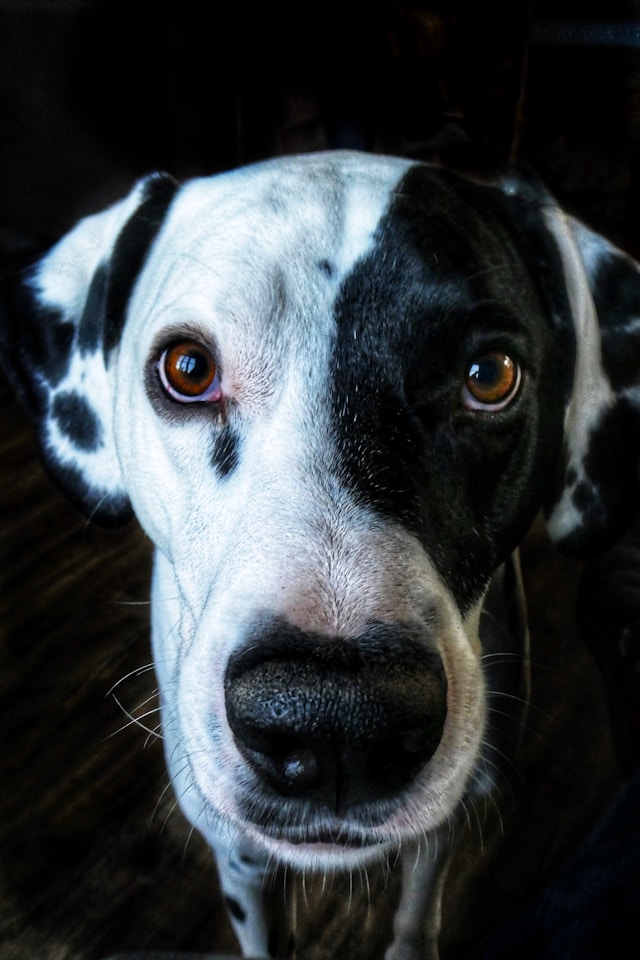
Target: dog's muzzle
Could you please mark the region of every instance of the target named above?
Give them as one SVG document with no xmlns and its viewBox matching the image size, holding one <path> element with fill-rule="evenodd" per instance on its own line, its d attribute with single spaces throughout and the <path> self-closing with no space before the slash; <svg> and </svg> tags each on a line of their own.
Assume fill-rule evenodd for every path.
<svg viewBox="0 0 640 960">
<path fill-rule="evenodd" d="M 352 806 L 395 797 L 432 758 L 440 742 L 446 718 L 447 683 L 440 657 L 418 641 L 408 627 L 374 624 L 360 637 L 345 639 L 306 634 L 281 621 L 256 636 L 230 659 L 226 672 L 225 693 L 227 716 L 238 749 L 261 784 L 282 797 L 303 799 L 336 816 L 343 816 Z"/>
</svg>

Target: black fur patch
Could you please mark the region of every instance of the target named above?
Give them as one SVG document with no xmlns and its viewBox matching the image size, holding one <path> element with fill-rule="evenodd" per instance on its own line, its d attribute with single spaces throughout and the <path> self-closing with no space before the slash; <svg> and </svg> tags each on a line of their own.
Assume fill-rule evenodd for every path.
<svg viewBox="0 0 640 960">
<path fill-rule="evenodd" d="M 97 450 L 102 443 L 102 431 L 100 421 L 94 410 L 83 396 L 75 392 L 62 392 L 54 398 L 51 411 L 52 415 L 57 421 L 59 429 L 72 443 L 79 450 L 90 452 Z"/>
<path fill-rule="evenodd" d="M 225 902 L 230 913 L 235 920 L 242 923 L 246 922 L 246 912 L 235 899 L 229 896 L 225 895 Z"/>
<path fill-rule="evenodd" d="M 227 425 L 216 437 L 213 445 L 212 458 L 212 462 L 221 478 L 225 478 L 236 469 L 239 461 L 240 440 L 237 434 Z"/>
<path fill-rule="evenodd" d="M 591 281 L 592 293 L 596 307 L 601 330 L 603 351 L 603 365 L 610 381 L 617 391 L 639 383 L 640 377 L 640 268 L 626 257 L 612 253 L 603 256 Z M 631 330 L 629 324 L 636 324 Z"/>
<path fill-rule="evenodd" d="M 106 298 L 109 274 L 106 266 L 102 264 L 97 268 L 91 281 L 78 327 L 77 347 L 82 354 L 94 353 L 100 350 L 102 345 Z"/>
<path fill-rule="evenodd" d="M 126 314 L 127 305 L 136 281 L 143 267 L 150 248 L 160 228 L 178 188 L 177 182 L 167 175 L 156 175 L 147 182 L 145 196 L 141 204 L 121 230 L 113 250 L 109 265 L 109 273 L 105 297 L 103 344 L 106 356 L 116 346 L 119 341 Z"/>
<path fill-rule="evenodd" d="M 589 483 L 580 482 L 573 493 L 573 502 L 584 521 L 571 537 L 561 541 L 559 545 L 565 553 L 582 557 L 597 554 L 611 546 L 631 525 L 638 511 L 639 497 L 636 468 L 640 443 L 640 423 L 633 407 L 627 401 L 620 401 L 616 406 L 606 412 L 591 435 L 584 463 L 585 473 L 595 488 L 595 496 Z"/>
<path fill-rule="evenodd" d="M 57 386 L 68 372 L 75 331 L 75 327 L 56 310 L 42 305 L 35 295 L 30 284 L 34 271 L 33 266 L 21 270 L 7 272 L 2 279 L 0 302 L 0 359 L 7 376 L 19 395 L 30 416 L 37 420 L 46 412 L 48 403 L 48 385 Z"/>
<path fill-rule="evenodd" d="M 540 508 L 561 449 L 564 401 L 570 395 L 573 349 L 571 320 L 561 280 L 552 275 L 542 282 L 536 273 L 545 263 L 547 272 L 558 270 L 557 253 L 540 218 L 527 209 L 529 237 L 525 246 L 512 222 L 520 216 L 521 201 L 439 171 L 417 166 L 402 180 L 389 213 L 378 226 L 375 246 L 344 281 L 335 309 L 337 327 L 331 392 L 334 427 L 343 476 L 356 496 L 381 513 L 414 530 L 464 611 L 477 597 L 497 565 L 515 548 Z M 489 344 L 496 344 L 521 362 L 527 374 L 517 402 L 500 414 L 472 413 L 462 407 L 461 392 L 466 364 Z"/>
</svg>

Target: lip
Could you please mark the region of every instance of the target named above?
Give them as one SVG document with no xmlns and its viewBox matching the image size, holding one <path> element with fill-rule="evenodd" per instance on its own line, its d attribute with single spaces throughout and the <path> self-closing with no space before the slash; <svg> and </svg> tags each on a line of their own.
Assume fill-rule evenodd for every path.
<svg viewBox="0 0 640 960">
<path fill-rule="evenodd" d="M 358 869 L 368 864 L 384 861 L 395 848 L 391 842 L 376 841 L 366 842 L 359 838 L 341 838 L 336 842 L 338 835 L 329 835 L 325 832 L 316 832 L 307 836 L 271 838 L 263 834 L 259 839 L 267 852 L 295 869 L 309 869 L 323 871 Z"/>
<path fill-rule="evenodd" d="M 307 848 L 311 851 L 327 853 L 338 855 L 347 851 L 353 851 L 374 852 L 387 846 L 389 841 L 378 840 L 351 834 L 348 829 L 339 827 L 335 829 L 326 828 L 310 829 L 297 832 L 286 832 L 267 835 L 272 842 L 300 849 Z"/>
<path fill-rule="evenodd" d="M 292 836 L 284 838 L 286 842 L 299 846 L 300 845 L 317 847 L 322 847 L 328 849 L 344 848 L 355 849 L 360 849 L 379 845 L 365 841 L 361 838 L 351 838 L 338 831 L 319 831 L 307 833 L 299 837 Z"/>
<path fill-rule="evenodd" d="M 315 834 L 301 837 L 262 838 L 262 843 L 284 862 L 296 867 L 303 865 L 313 865 L 313 869 L 346 869 L 352 866 L 358 866 L 383 859 L 390 848 L 389 843 L 379 842 L 365 842 L 357 838 L 351 840 L 332 838 L 325 834 Z"/>
</svg>

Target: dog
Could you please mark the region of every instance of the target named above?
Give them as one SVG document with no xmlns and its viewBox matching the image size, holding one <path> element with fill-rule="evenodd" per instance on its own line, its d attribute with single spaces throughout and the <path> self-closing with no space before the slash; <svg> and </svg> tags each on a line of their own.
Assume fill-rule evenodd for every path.
<svg viewBox="0 0 640 960">
<path fill-rule="evenodd" d="M 527 637 L 517 559 L 518 544 L 542 510 L 552 539 L 572 556 L 588 556 L 614 542 L 628 526 L 638 504 L 640 274 L 635 261 L 562 210 L 535 177 L 509 170 L 491 180 L 408 159 L 339 151 L 281 158 L 179 185 L 170 176 L 153 173 L 107 210 L 85 218 L 52 248 L 3 278 L 0 346 L 6 372 L 37 426 L 45 463 L 53 479 L 91 519 L 110 526 L 135 516 L 155 545 L 152 597 L 152 635 L 168 767 L 182 811 L 213 847 L 232 923 L 245 956 L 272 957 L 292 950 L 286 925 L 277 924 L 278 898 L 264 879 L 279 866 L 324 871 L 357 869 L 401 852 L 404 888 L 385 960 L 437 958 L 440 900 L 454 835 L 451 825 L 469 797 L 493 789 L 502 756 L 514 750 L 526 703 Z M 514 707 L 496 710 L 493 697 L 503 695 Z"/>
</svg>

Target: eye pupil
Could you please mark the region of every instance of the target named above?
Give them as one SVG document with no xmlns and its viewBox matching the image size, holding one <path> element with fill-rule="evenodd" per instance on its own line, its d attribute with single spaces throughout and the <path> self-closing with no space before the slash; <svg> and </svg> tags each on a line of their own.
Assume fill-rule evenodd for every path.
<svg viewBox="0 0 640 960">
<path fill-rule="evenodd" d="M 178 360 L 176 367 L 182 374 L 190 375 L 194 370 L 198 363 L 197 357 L 182 356 Z"/>
<path fill-rule="evenodd" d="M 501 368 L 501 361 L 508 364 L 508 358 L 502 358 L 494 356 L 488 356 L 474 362 L 471 366 L 469 372 L 469 379 L 481 390 L 490 390 L 499 388 L 501 382 L 506 372 L 504 368 Z"/>
<path fill-rule="evenodd" d="M 197 381 L 206 375 L 206 364 L 204 360 L 201 356 L 197 356 L 193 354 L 184 354 L 177 357 L 175 364 L 176 372 L 192 380 Z"/>
</svg>

